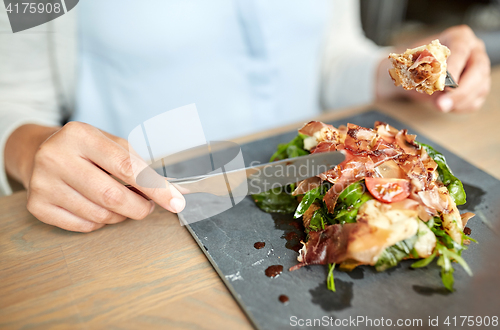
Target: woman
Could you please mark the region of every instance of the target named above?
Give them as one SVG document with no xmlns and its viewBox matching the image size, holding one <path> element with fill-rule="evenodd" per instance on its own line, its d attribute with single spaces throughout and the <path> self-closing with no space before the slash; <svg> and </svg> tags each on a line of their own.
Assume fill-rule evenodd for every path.
<svg viewBox="0 0 500 330">
<path fill-rule="evenodd" d="M 133 168 L 140 165 L 130 162 L 127 143 L 124 139 L 133 127 L 162 112 L 190 103 L 197 104 L 208 140 L 224 139 L 312 117 L 325 109 L 333 109 L 403 95 L 417 96 L 394 86 L 387 72 L 389 50 L 377 47 L 362 35 L 358 1 L 323 0 L 311 4 L 301 1 L 192 1 L 152 1 L 138 5 L 116 0 L 98 1 L 81 1 L 75 9 L 42 27 L 51 29 L 50 33 L 36 33 L 36 28 L 21 34 L 1 34 L 0 49 L 0 147 L 4 150 L 0 162 L 6 169 L 0 169 L 0 189 L 5 194 L 11 193 L 5 173 L 24 184 L 28 192 L 28 210 L 42 221 L 68 230 L 87 232 L 131 218 L 142 219 L 152 212 L 154 204 L 127 189 L 109 176 L 107 172 L 136 187 Z M 482 43 L 467 26 L 459 26 L 444 31 L 438 38 L 451 49 L 447 68 L 460 84 L 458 89 L 433 96 L 437 109 L 446 112 L 474 111 L 480 108 L 489 90 L 489 61 Z M 174 187 L 163 188 L 138 188 L 159 205 L 172 212 L 180 212 L 185 206 L 184 198 Z M 72 121 L 61 127 L 63 120 L 68 117 Z M 1 23 L 5 29 L 8 25 L 4 15 Z"/>
</svg>

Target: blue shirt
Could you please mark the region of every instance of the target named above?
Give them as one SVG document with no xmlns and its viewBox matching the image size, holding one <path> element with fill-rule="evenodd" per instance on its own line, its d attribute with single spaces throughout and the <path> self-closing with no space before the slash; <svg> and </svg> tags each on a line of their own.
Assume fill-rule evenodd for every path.
<svg viewBox="0 0 500 330">
<path fill-rule="evenodd" d="M 164 1 L 156 0 L 137 2 L 118 0 L 86 1 L 79 2 L 79 67 L 76 110 L 72 119 L 89 123 L 113 134 L 126 138 L 132 129 L 151 117 L 186 104 L 195 103 L 198 109 L 207 140 L 222 140 L 309 118 L 320 113 L 319 94 L 321 51 L 331 10 L 328 0 L 310 2 L 301 0 L 232 0 L 188 1 L 184 0 Z"/>
</svg>

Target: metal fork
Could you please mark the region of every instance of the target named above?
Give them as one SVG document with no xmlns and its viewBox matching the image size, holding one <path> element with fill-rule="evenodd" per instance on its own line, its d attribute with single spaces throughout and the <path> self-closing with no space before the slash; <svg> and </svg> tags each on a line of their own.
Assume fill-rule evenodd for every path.
<svg viewBox="0 0 500 330">
<path fill-rule="evenodd" d="M 445 81 L 445 87 L 456 88 L 460 86 L 455 82 L 455 81 L 449 72 L 447 70 L 447 73 Z"/>
</svg>

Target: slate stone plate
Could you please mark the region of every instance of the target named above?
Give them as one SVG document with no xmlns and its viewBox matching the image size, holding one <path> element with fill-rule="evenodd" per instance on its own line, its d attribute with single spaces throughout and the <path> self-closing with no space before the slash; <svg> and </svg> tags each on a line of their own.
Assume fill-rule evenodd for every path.
<svg viewBox="0 0 500 330">
<path fill-rule="evenodd" d="M 488 274 L 498 273 L 498 248 L 493 246 L 499 239 L 493 228 L 498 227 L 500 216 L 499 198 L 500 194 L 500 182 L 416 132 L 410 132 L 418 134 L 418 141 L 430 144 L 443 153 L 456 176 L 463 181 L 469 202 L 460 209 L 478 213 L 468 224 L 472 231 L 471 236 L 481 244 L 472 244 L 462 255 L 476 275 L 471 278 L 455 263 L 455 292 L 450 293 L 445 290 L 441 282 L 439 268 L 434 262 L 430 267 L 414 270 L 410 269 L 411 261 L 404 261 L 397 267 L 385 272 L 378 273 L 372 267 L 362 266 L 350 273 L 335 271 L 336 293 L 328 291 L 325 282 L 328 268 L 324 266 L 309 266 L 289 273 L 288 268 L 296 264 L 297 252 L 288 248 L 294 244 L 283 237 L 293 238 L 297 230 L 283 219 L 260 211 L 249 196 L 234 207 L 214 217 L 189 225 L 189 230 L 220 276 L 256 328 L 269 329 L 306 328 L 344 323 L 342 329 L 355 323 L 345 323 L 356 318 L 358 328 L 374 326 L 383 318 L 387 327 L 388 318 L 394 327 L 398 319 L 410 319 L 413 325 L 427 327 L 430 319 L 438 321 L 439 327 L 449 328 L 445 323 L 447 317 L 459 317 L 455 327 L 451 318 L 450 328 L 460 328 L 462 320 L 459 315 L 486 316 L 483 306 L 496 307 L 491 310 L 500 317 L 499 305 L 498 282 L 488 278 Z M 288 133 L 252 142 L 241 146 L 247 167 L 253 161 L 267 162 L 279 143 L 288 142 L 296 135 L 296 130 Z M 376 111 L 372 111 L 330 123 L 336 126 L 349 122 L 371 128 L 376 120 L 384 121 L 399 129 L 405 128 L 401 123 Z M 265 276 L 265 269 L 272 265 L 284 265 L 284 272 L 274 279 Z M 278 299 L 283 293 L 289 297 L 289 303 L 283 304 Z M 261 249 L 254 248 L 255 242 L 265 242 L 265 247 Z M 496 289 L 495 294 L 488 298 L 483 293 Z M 497 252 L 491 254 L 493 247 Z"/>
</svg>

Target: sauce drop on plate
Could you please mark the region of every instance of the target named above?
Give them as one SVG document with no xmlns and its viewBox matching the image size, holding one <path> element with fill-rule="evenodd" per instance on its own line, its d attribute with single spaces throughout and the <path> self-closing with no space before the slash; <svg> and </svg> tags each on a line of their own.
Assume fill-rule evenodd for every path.
<svg viewBox="0 0 500 330">
<path fill-rule="evenodd" d="M 265 271 L 266 276 L 274 278 L 275 277 L 282 273 L 283 269 L 283 266 L 281 265 L 271 265 L 273 266 L 269 266 Z"/>
<path fill-rule="evenodd" d="M 261 249 L 265 247 L 265 242 L 257 242 L 255 243 L 254 244 L 254 248 L 257 249 Z"/>
<path fill-rule="evenodd" d="M 289 297 L 285 295 L 280 295 L 279 297 L 279 301 L 284 304 L 285 304 L 289 301 Z"/>
</svg>

